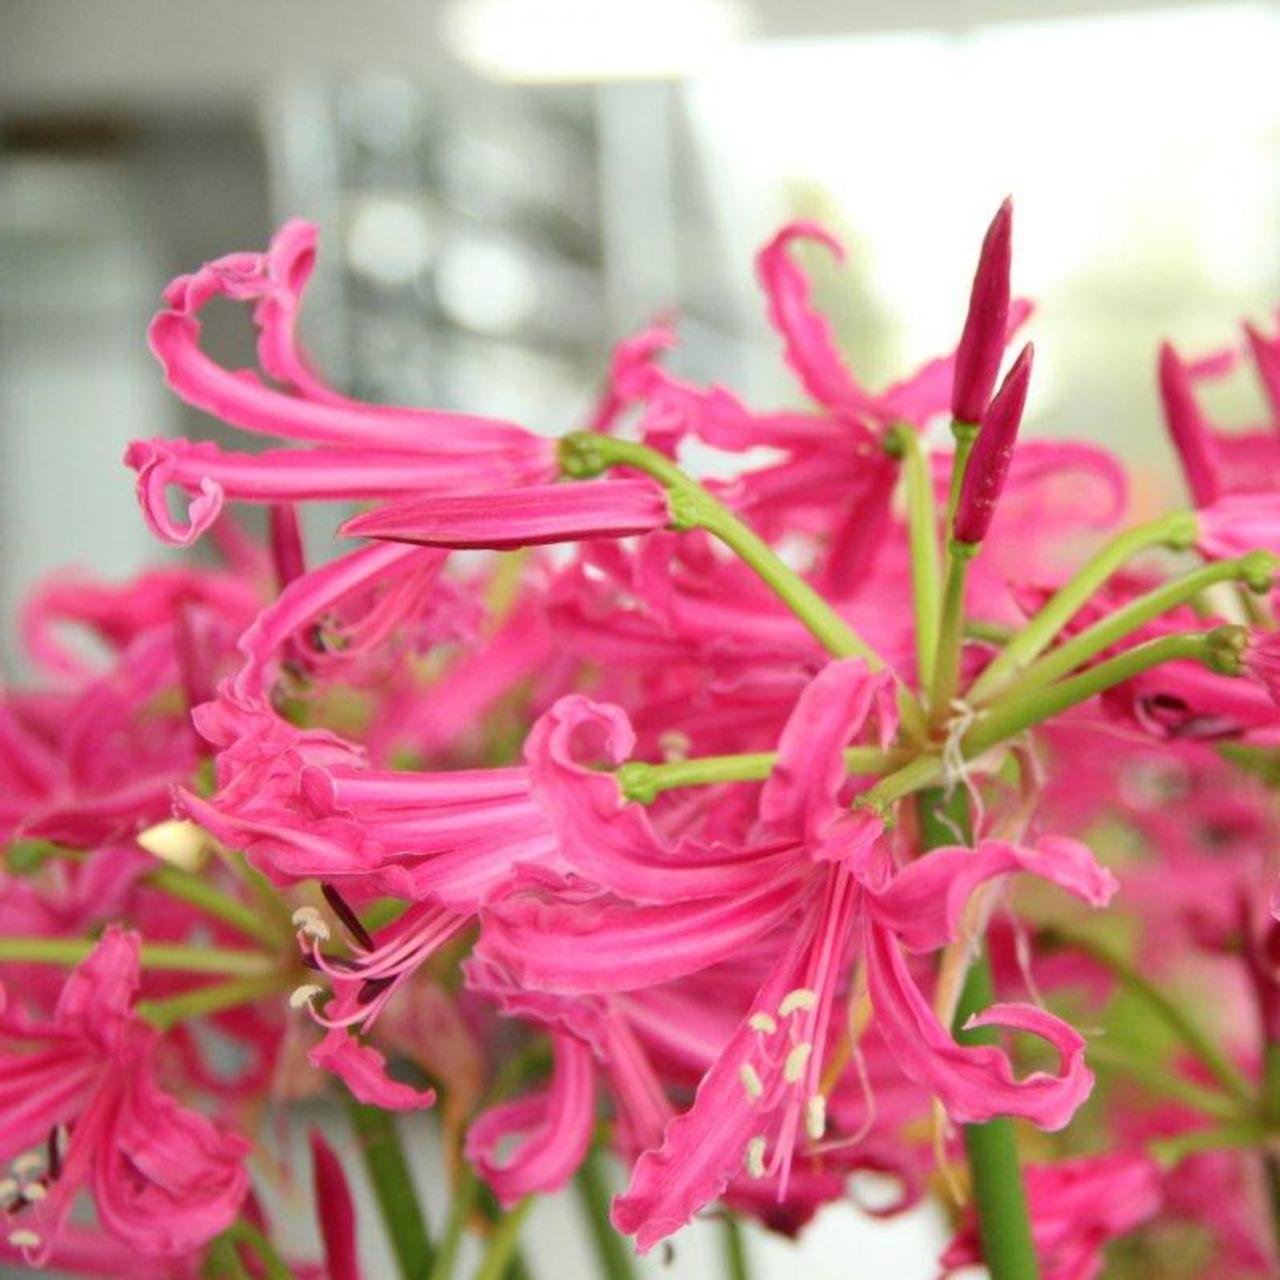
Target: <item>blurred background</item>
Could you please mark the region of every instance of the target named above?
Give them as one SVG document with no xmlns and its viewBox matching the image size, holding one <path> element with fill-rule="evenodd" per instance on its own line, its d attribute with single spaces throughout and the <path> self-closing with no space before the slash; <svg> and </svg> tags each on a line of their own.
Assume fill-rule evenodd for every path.
<svg viewBox="0 0 1280 1280">
<path fill-rule="evenodd" d="M 342 388 L 369 399 L 458 407 L 557 433 L 582 421 L 613 341 L 660 310 L 680 308 L 680 372 L 729 384 L 760 405 L 797 399 L 764 322 L 750 255 L 783 219 L 802 214 L 826 221 L 851 249 L 846 267 L 808 259 L 858 376 L 883 385 L 956 341 L 981 232 L 1005 193 L 1016 198 L 1015 288 L 1038 301 L 1031 431 L 1099 438 L 1140 464 L 1152 492 L 1171 478 L 1154 397 L 1154 349 L 1165 335 L 1195 352 L 1236 340 L 1240 316 L 1266 319 L 1280 295 L 1280 3 L 1117 3 L 1059 0 L 222 0 L 2 0 L 0 15 L 0 606 L 6 618 L 34 577 L 66 562 L 121 576 L 157 553 L 138 516 L 120 454 L 133 436 L 218 433 L 167 395 L 144 343 L 144 327 L 168 278 L 229 250 L 262 247 L 279 221 L 300 214 L 321 224 L 321 259 L 304 328 L 314 359 Z M 867 1229 L 820 1221 L 804 1275 L 909 1275 L 922 1222 Z M 249 327 L 229 312 L 210 314 L 209 347 L 225 363 L 251 362 Z M 1261 415 L 1259 394 L 1244 375 L 1213 391 L 1215 411 L 1242 425 Z"/>
</svg>

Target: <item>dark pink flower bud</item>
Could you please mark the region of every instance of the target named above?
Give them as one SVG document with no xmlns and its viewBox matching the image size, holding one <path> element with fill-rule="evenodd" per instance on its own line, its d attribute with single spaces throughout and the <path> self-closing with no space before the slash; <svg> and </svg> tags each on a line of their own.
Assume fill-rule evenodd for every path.
<svg viewBox="0 0 1280 1280">
<path fill-rule="evenodd" d="M 984 239 L 971 291 L 968 313 L 956 355 L 951 407 L 953 418 L 959 422 L 978 423 L 982 420 L 995 385 L 1007 338 L 1010 298 L 1012 199 L 1006 198 L 992 221 Z"/>
<path fill-rule="evenodd" d="M 953 539 L 970 544 L 980 543 L 986 535 L 1008 473 L 1025 404 L 1035 348 L 1029 342 L 1021 352 L 986 411 L 966 469 L 953 528 Z"/>
<path fill-rule="evenodd" d="M 313 1128 L 309 1134 L 312 1157 L 314 1191 L 324 1249 L 326 1273 L 330 1280 L 361 1280 L 356 1243 L 356 1216 L 348 1183 L 340 1161 L 320 1132 Z"/>
<path fill-rule="evenodd" d="M 1178 452 L 1195 506 L 1200 507 L 1211 505 L 1220 495 L 1220 482 L 1214 442 L 1194 396 L 1190 370 L 1170 344 L 1166 342 L 1161 345 L 1159 360 L 1159 389 L 1164 408 L 1167 429 Z"/>
</svg>

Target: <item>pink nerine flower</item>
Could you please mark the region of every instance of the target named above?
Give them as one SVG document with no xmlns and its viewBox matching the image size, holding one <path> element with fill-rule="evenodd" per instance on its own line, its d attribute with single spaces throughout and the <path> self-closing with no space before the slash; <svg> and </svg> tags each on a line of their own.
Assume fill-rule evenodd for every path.
<svg viewBox="0 0 1280 1280">
<path fill-rule="evenodd" d="M 210 444 L 160 440 L 133 442 L 124 459 L 138 474 L 138 496 L 149 525 L 161 540 L 182 544 L 193 541 L 216 521 L 225 498 L 267 503 L 322 498 L 372 498 L 428 492 L 471 492 L 548 481 L 556 475 L 555 443 L 509 423 L 455 413 L 365 404 L 344 397 L 320 382 L 296 347 L 294 326 L 315 255 L 315 228 L 296 219 L 279 230 L 266 254 L 233 253 L 173 282 L 165 292 L 167 307 L 154 318 L 149 340 L 173 390 L 186 402 L 244 430 L 310 444 L 306 451 L 271 450 L 260 454 L 227 453 Z M 255 374 L 221 368 L 200 350 L 200 312 L 215 297 L 253 303 L 261 368 L 281 389 L 268 385 Z M 173 484 L 193 497 L 186 522 L 174 520 L 167 506 L 167 489 Z"/>
<path fill-rule="evenodd" d="M 131 1003 L 139 984 L 139 936 L 112 926 L 95 949 L 68 977 L 50 1023 L 36 1027 L 19 1010 L 0 1007 L 0 1162 L 19 1160 L 24 1177 L 0 1213 L 6 1238 L 37 1262 L 49 1258 L 80 1188 L 91 1188 L 100 1223 L 110 1234 L 145 1256 L 182 1256 L 195 1250 L 234 1221 L 249 1184 L 243 1165 L 249 1144 L 179 1105 L 157 1084 L 154 1060 L 159 1035 L 131 1012 Z"/>
<path fill-rule="evenodd" d="M 1051 1165 L 1030 1166 L 1024 1171 L 1034 1240 L 1041 1263 L 1043 1280 L 1093 1280 L 1102 1273 L 1105 1245 L 1132 1231 L 1159 1213 L 1162 1200 L 1160 1167 L 1146 1153 L 1121 1151 L 1110 1155 L 1080 1158 Z M 976 1226 L 971 1220 L 949 1245 L 940 1261 L 945 1275 L 982 1263 L 982 1250 Z"/>
</svg>

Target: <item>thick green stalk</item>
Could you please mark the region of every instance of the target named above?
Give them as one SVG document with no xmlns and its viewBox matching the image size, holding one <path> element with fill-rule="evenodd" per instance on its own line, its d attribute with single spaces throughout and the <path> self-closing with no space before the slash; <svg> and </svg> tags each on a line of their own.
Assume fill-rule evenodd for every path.
<svg viewBox="0 0 1280 1280">
<path fill-rule="evenodd" d="M 1022 630 L 1015 635 L 969 690 L 968 697 L 971 702 L 988 699 L 1003 685 L 1051 645 L 1065 625 L 1111 576 L 1129 560 L 1142 552 L 1158 546 L 1168 546 L 1184 550 L 1194 542 L 1197 532 L 1196 518 L 1192 512 L 1180 511 L 1126 531 L 1105 546 L 1047 602 Z"/>
<path fill-rule="evenodd" d="M 733 755 L 700 757 L 660 764 L 632 761 L 619 767 L 615 773 L 627 799 L 648 804 L 660 793 L 676 788 L 742 781 L 758 781 L 768 777 L 777 763 L 777 752 L 759 752 Z M 850 773 L 863 775 L 883 773 L 902 760 L 901 753 L 884 751 L 869 747 L 855 747 L 844 750 L 845 766 Z"/>
<path fill-rule="evenodd" d="M 964 1140 L 984 1259 L 993 1280 L 1037 1280 L 1039 1271 L 1013 1121 L 1005 1116 L 986 1123 L 964 1127 Z M 971 830 L 967 793 L 959 788 L 948 797 L 937 791 L 923 793 L 917 801 L 923 846 L 928 849 L 954 844 L 957 828 L 969 842 Z M 970 966 L 952 1023 L 958 1043 L 970 1045 L 999 1044 L 999 1034 L 993 1026 L 964 1030 L 967 1019 L 996 1002 L 991 966 L 984 947 Z"/>
<path fill-rule="evenodd" d="M 144 943 L 140 949 L 141 967 L 166 971 L 253 977 L 275 972 L 277 961 L 263 952 L 187 945 Z M 97 946 L 96 940 L 33 937 L 2 937 L 0 941 L 0 961 L 63 965 L 76 965 Z"/>
<path fill-rule="evenodd" d="M 634 1280 L 635 1274 L 629 1250 L 623 1239 L 611 1225 L 609 1210 L 610 1192 L 603 1164 L 603 1152 L 599 1146 L 592 1146 L 574 1178 L 579 1198 L 590 1232 L 598 1263 L 600 1276 L 607 1280 Z"/>
<path fill-rule="evenodd" d="M 1207 588 L 1224 581 L 1241 581 L 1254 590 L 1269 590 L 1277 560 L 1268 552 L 1256 551 L 1240 558 L 1215 562 L 1163 585 L 1137 598 L 1055 647 L 1003 687 L 1001 697 L 1010 698 L 1044 686 L 1071 672 L 1101 652 L 1122 640 L 1146 623 L 1192 600 Z"/>
<path fill-rule="evenodd" d="M 965 598 L 968 563 L 979 548 L 975 545 L 952 540 L 948 547 L 947 573 L 930 698 L 930 718 L 932 727 L 936 730 L 944 726 L 951 713 L 951 705 L 957 690 L 963 641 Z"/>
<path fill-rule="evenodd" d="M 1069 679 L 1023 696 L 998 700 L 961 740 L 965 758 L 971 758 L 1018 733 L 1133 677 L 1164 663 L 1179 660 L 1211 661 L 1222 642 L 1214 638 L 1239 628 L 1222 627 L 1208 633 L 1182 633 L 1159 638 L 1134 647 Z"/>
<path fill-rule="evenodd" d="M 933 677 L 933 664 L 938 641 L 939 619 L 940 575 L 937 514 L 931 470 L 918 433 L 911 426 L 904 424 L 892 429 L 886 438 L 886 450 L 901 458 L 906 496 L 915 624 L 916 652 L 919 684 L 922 689 L 929 687 Z"/>
<path fill-rule="evenodd" d="M 1110 945 L 1082 935 L 1053 930 L 1049 938 L 1089 957 L 1106 969 L 1127 989 L 1139 997 L 1156 1013 L 1228 1092 L 1246 1107 L 1253 1107 L 1254 1092 L 1247 1079 L 1187 1012 Z"/>
<path fill-rule="evenodd" d="M 534 1202 L 534 1196 L 527 1196 L 500 1218 L 489 1240 L 489 1245 L 481 1265 L 475 1274 L 474 1280 L 502 1280 L 514 1255 L 520 1230 L 526 1217 Z"/>
<path fill-rule="evenodd" d="M 561 440 L 561 467 L 567 477 L 588 479 L 613 466 L 631 467 L 652 477 L 667 490 L 674 527 L 687 529 L 700 527 L 719 539 L 743 560 L 833 656 L 861 656 L 874 671 L 885 665 L 876 653 L 806 581 L 786 565 L 762 539 L 667 457 L 641 444 L 587 432 L 575 432 Z"/>
<path fill-rule="evenodd" d="M 257 976 L 242 978 L 202 987 L 170 997 L 139 1002 L 136 1008 L 137 1013 L 160 1030 L 166 1030 L 185 1020 L 240 1006 L 283 991 L 290 981 L 284 973 L 269 973 Z"/>
<path fill-rule="evenodd" d="M 425 1219 L 417 1198 L 401 1139 L 392 1113 L 356 1101 L 348 1095 L 348 1113 L 356 1135 L 364 1166 L 395 1256 L 402 1280 L 422 1280 L 430 1271 L 433 1255 Z"/>
<path fill-rule="evenodd" d="M 730 1211 L 724 1209 L 722 1219 L 722 1239 L 724 1250 L 726 1280 L 750 1280 L 751 1274 L 747 1256 L 746 1245 L 739 1219 Z"/>
</svg>

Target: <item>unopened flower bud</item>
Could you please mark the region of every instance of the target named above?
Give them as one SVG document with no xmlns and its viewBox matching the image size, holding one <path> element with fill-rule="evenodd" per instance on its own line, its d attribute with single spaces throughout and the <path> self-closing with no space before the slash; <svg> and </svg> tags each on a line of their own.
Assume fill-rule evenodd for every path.
<svg viewBox="0 0 1280 1280">
<path fill-rule="evenodd" d="M 1010 297 L 1012 202 L 1008 197 L 999 208 L 985 236 L 972 286 L 967 316 L 956 355 L 951 407 L 953 418 L 958 422 L 977 423 L 982 420 L 995 385 L 1007 338 Z"/>
<path fill-rule="evenodd" d="M 974 545 L 982 542 L 986 535 L 1007 477 L 1025 404 L 1035 348 L 1029 343 L 1024 347 L 986 412 L 965 472 L 952 532 L 955 542 Z"/>
<path fill-rule="evenodd" d="M 1213 440 L 1195 399 L 1189 370 L 1172 346 L 1167 342 L 1161 345 L 1159 360 L 1159 387 L 1167 428 L 1173 443 L 1179 454 L 1188 486 L 1197 507 L 1209 506 L 1216 500 L 1220 491 L 1219 471 Z"/>
</svg>

